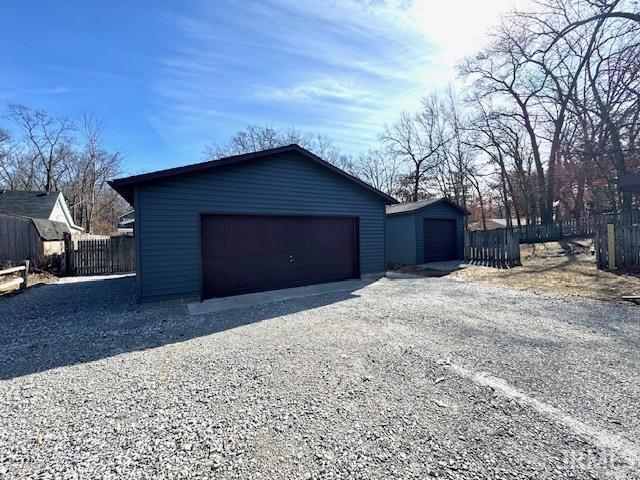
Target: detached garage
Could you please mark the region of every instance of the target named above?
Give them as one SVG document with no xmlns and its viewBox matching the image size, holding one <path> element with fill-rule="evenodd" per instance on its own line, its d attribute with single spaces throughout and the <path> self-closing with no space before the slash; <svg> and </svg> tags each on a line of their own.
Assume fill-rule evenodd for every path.
<svg viewBox="0 0 640 480">
<path fill-rule="evenodd" d="M 384 275 L 386 265 L 385 252 L 385 206 L 397 201 L 296 145 L 288 146 L 115 180 L 109 183 L 135 208 L 135 233 L 137 253 L 137 294 L 140 302 L 217 297 L 364 277 Z"/>
<path fill-rule="evenodd" d="M 464 218 L 468 213 L 464 208 L 445 198 L 390 205 L 387 208 L 387 259 L 389 263 L 411 265 L 459 259 L 464 258 Z"/>
</svg>

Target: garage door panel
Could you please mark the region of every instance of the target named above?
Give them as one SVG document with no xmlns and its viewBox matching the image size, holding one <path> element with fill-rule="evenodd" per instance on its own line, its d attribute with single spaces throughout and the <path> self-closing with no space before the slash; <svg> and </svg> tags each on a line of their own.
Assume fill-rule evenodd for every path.
<svg viewBox="0 0 640 480">
<path fill-rule="evenodd" d="M 348 217 L 274 216 L 207 215 L 202 217 L 203 297 L 221 296 L 297 286 L 353 278 L 357 275 L 356 220 Z"/>
<path fill-rule="evenodd" d="M 453 260 L 458 257 L 457 248 L 457 224 L 456 220 L 450 219 L 424 219 L 424 262 L 431 262 Z"/>
</svg>

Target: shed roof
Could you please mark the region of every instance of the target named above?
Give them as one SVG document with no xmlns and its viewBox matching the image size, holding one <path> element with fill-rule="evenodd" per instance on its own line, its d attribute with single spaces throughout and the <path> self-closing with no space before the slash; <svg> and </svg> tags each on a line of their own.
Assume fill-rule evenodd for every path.
<svg viewBox="0 0 640 480">
<path fill-rule="evenodd" d="M 307 150 L 295 144 L 239 155 L 178 167 L 117 179 L 109 181 L 109 185 L 133 206 L 133 191 L 135 186 L 146 183 L 177 176 L 205 171 L 230 165 L 262 159 L 285 153 L 296 153 L 339 175 L 375 195 L 388 204 L 397 203 L 395 199 L 371 186 L 356 177 L 329 163 Z"/>
<path fill-rule="evenodd" d="M 29 217 L 34 218 L 49 219 L 60 193 L 58 192 L 51 192 L 49 193 L 38 191 L 0 190 L 0 213 Z"/>
<path fill-rule="evenodd" d="M 459 210 L 465 215 L 469 215 L 468 211 L 454 202 L 446 198 L 437 198 L 433 199 L 429 199 L 412 202 L 400 203 L 393 205 L 388 205 L 386 208 L 387 215 L 392 215 L 413 212 L 440 203 L 446 203 Z"/>
<path fill-rule="evenodd" d="M 42 240 L 48 241 L 59 240 L 64 240 L 64 233 L 71 233 L 67 226 L 67 225 L 61 222 L 37 218 L 32 218 L 33 223 Z"/>
</svg>

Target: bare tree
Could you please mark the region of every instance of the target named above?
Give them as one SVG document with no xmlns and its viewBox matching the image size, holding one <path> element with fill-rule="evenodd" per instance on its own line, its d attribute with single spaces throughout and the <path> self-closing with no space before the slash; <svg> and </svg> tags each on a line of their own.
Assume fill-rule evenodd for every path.
<svg viewBox="0 0 640 480">
<path fill-rule="evenodd" d="M 391 152 L 386 149 L 383 148 L 374 150 L 370 149 L 360 155 L 355 169 L 358 177 L 374 187 L 390 195 L 396 194 L 398 179 L 400 172 L 400 163 L 397 157 Z"/>
<path fill-rule="evenodd" d="M 279 130 L 271 126 L 249 125 L 246 129 L 236 132 L 228 143 L 217 144 L 207 147 L 205 153 L 209 161 L 229 156 L 269 149 L 292 144 L 297 144 L 313 153 L 324 160 L 337 166 L 352 174 L 356 174 L 356 167 L 352 157 L 341 152 L 326 135 L 303 132 L 293 127 L 283 130 Z"/>
<path fill-rule="evenodd" d="M 5 130 L 0 131 L 0 186 L 22 190 L 61 191 L 68 200 L 75 222 L 90 232 L 110 233 L 115 226 L 117 217 L 126 210 L 125 202 L 107 185 L 107 180 L 115 177 L 120 173 L 121 155 L 117 152 L 111 152 L 104 146 L 103 137 L 104 123 L 88 112 L 82 117 L 79 128 L 69 119 L 53 117 L 45 112 L 20 105 L 10 105 L 8 117 L 20 135 L 13 142 Z"/>
<path fill-rule="evenodd" d="M 406 112 L 402 113 L 399 120 L 394 124 L 385 126 L 384 132 L 380 135 L 380 139 L 392 154 L 410 165 L 411 170 L 406 179 L 411 185 L 411 201 L 417 201 L 424 193 L 424 184 L 427 175 L 435 170 L 438 166 L 439 154 L 448 141 L 445 135 L 442 103 L 442 99 L 434 94 L 423 99 L 423 107 L 421 111 L 413 115 Z"/>
<path fill-rule="evenodd" d="M 93 233 L 96 222 L 103 224 L 116 221 L 117 214 L 122 212 L 120 208 L 114 208 L 116 197 L 112 195 L 112 191 L 106 181 L 115 177 L 120 173 L 121 156 L 120 152 L 108 152 L 103 145 L 104 122 L 89 112 L 85 112 L 82 119 L 82 125 L 79 130 L 84 143 L 75 153 L 74 160 L 68 166 L 65 177 L 65 193 L 70 202 L 70 206 L 77 223 Z"/>
<path fill-rule="evenodd" d="M 9 107 L 9 117 L 25 136 L 28 149 L 28 156 L 31 162 L 37 165 L 32 168 L 39 168 L 44 173 L 41 188 L 46 192 L 54 191 L 60 178 L 65 172 L 66 166 L 66 160 L 71 153 L 71 135 L 74 130 L 72 122 L 65 118 L 53 118 L 43 111 L 33 110 L 26 106 L 12 103 Z"/>
<path fill-rule="evenodd" d="M 607 15 L 623 4 L 623 0 L 593 2 L 589 0 L 540 0 L 535 3 L 535 10 L 528 12 L 517 11 L 505 18 L 494 34 L 491 46 L 473 59 L 468 59 L 461 65 L 460 73 L 471 78 L 475 97 L 481 101 L 488 98 L 501 107 L 501 115 L 518 121 L 526 132 L 535 168 L 536 189 L 534 195 L 543 223 L 552 221 L 560 191 L 569 192 L 566 165 L 576 160 L 576 150 L 570 143 L 576 139 L 577 125 L 581 127 L 580 138 L 593 137 L 584 130 L 588 125 L 584 123 L 586 112 L 589 117 L 594 109 L 599 109 L 606 123 L 606 112 L 614 112 L 617 106 L 609 104 L 605 109 L 598 98 L 604 96 L 584 86 L 595 83 L 588 77 L 593 73 L 592 58 L 606 46 L 616 45 L 614 49 L 618 52 L 632 51 L 637 44 L 638 26 L 605 25 L 605 20 L 615 18 Z M 622 149 L 615 137 L 615 132 L 608 132 L 612 142 L 619 153 Z M 576 196 L 579 211 L 584 201 L 584 191 Z M 597 20 L 586 22 L 580 21 L 591 13 L 598 16 Z M 576 189 L 584 189 L 586 178 L 577 181 Z M 619 158 L 617 171 L 621 171 L 624 162 Z M 635 63 L 629 58 L 626 62 L 627 69 Z M 559 171 L 563 177 L 561 185 L 557 185 Z M 573 169 L 578 173 L 585 170 Z"/>
<path fill-rule="evenodd" d="M 9 166 L 9 157 L 13 149 L 12 147 L 10 134 L 7 130 L 0 128 L 0 180 L 6 183 L 11 183 L 12 176 L 10 174 L 11 170 Z"/>
<path fill-rule="evenodd" d="M 558 41 L 580 27 L 591 23 L 609 20 L 621 19 L 628 20 L 640 24 L 640 13 L 628 11 L 616 11 L 615 9 L 619 6 L 620 2 L 619 0 L 615 0 L 611 2 L 602 1 L 595 3 L 601 5 L 603 10 L 602 12 L 587 17 L 582 19 L 572 21 L 557 34 L 554 43 Z"/>
</svg>

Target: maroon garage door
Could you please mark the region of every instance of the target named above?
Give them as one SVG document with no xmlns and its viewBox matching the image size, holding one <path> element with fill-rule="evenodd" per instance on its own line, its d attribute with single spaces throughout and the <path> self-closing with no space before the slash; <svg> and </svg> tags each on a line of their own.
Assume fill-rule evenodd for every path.
<svg viewBox="0 0 640 480">
<path fill-rule="evenodd" d="M 430 262 L 452 260 L 457 258 L 457 231 L 456 220 L 444 219 L 424 219 L 424 259 L 425 263 Z"/>
<path fill-rule="evenodd" d="M 357 219 L 350 217 L 238 215 L 204 215 L 202 219 L 202 258 L 203 298 L 209 298 L 349 279 L 358 276 L 357 251 Z"/>
</svg>

